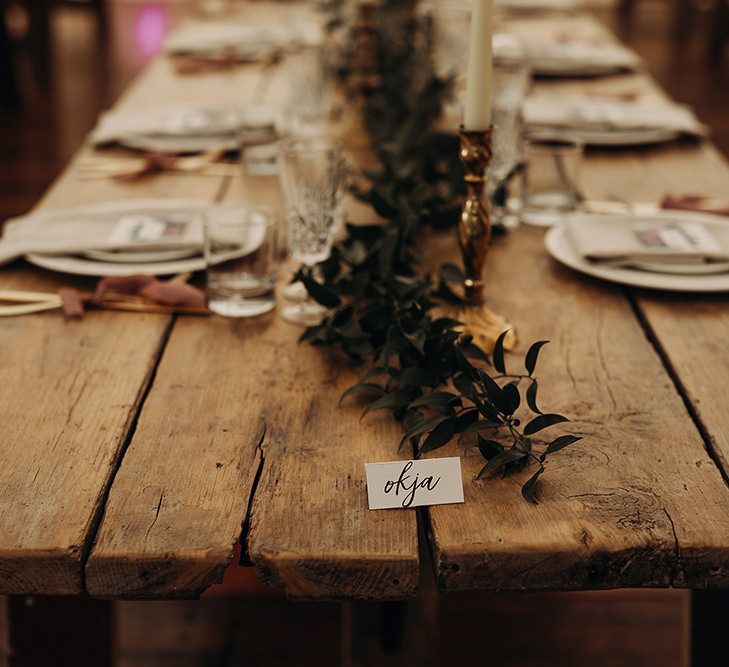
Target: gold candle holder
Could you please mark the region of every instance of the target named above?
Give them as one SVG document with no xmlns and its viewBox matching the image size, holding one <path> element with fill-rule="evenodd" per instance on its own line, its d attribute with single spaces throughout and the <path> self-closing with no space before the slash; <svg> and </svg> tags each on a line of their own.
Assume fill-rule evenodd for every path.
<svg viewBox="0 0 729 667">
<path fill-rule="evenodd" d="M 484 349 L 491 351 L 499 335 L 504 331 L 510 330 L 504 340 L 504 347 L 509 350 L 516 346 L 517 340 L 515 330 L 506 320 L 489 309 L 485 304 L 483 272 L 491 240 L 491 224 L 486 189 L 488 166 L 492 156 L 491 142 L 492 128 L 482 131 L 466 130 L 462 125 L 459 129 L 460 139 L 460 150 L 459 155 L 465 171 L 466 198 L 462 209 L 458 231 L 458 237 L 464 265 L 464 292 L 468 305 L 460 309 L 456 316 L 463 324 L 464 331 L 471 334 Z"/>
</svg>

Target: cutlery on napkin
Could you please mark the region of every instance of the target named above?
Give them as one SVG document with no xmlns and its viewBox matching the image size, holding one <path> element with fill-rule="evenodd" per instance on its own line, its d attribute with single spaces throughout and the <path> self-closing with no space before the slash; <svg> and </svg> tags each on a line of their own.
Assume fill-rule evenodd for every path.
<svg viewBox="0 0 729 667">
<path fill-rule="evenodd" d="M 0 265 L 31 253 L 58 255 L 80 253 L 90 250 L 124 250 L 137 251 L 160 250 L 201 250 L 203 243 L 203 235 L 201 214 L 206 203 L 194 200 L 159 200 L 149 199 L 106 203 L 69 209 L 48 210 L 12 219 L 6 223 L 0 242 Z"/>
<path fill-rule="evenodd" d="M 321 43 L 322 31 L 320 21 L 302 19 L 293 23 L 283 24 L 273 24 L 247 23 L 232 20 L 220 21 L 191 21 L 184 25 L 167 38 L 164 51 L 171 56 L 190 56 L 202 59 L 216 59 L 224 55 L 239 62 L 251 62 L 268 59 L 278 52 L 309 46 L 315 46 Z"/>
<path fill-rule="evenodd" d="M 715 216 L 675 211 L 666 211 L 648 215 L 624 214 L 575 213 L 565 218 L 565 229 L 579 255 L 592 262 L 604 265 L 639 268 L 658 272 L 696 274 L 729 271 L 729 226 L 726 221 Z"/>
<path fill-rule="evenodd" d="M 192 153 L 235 150 L 243 143 L 255 143 L 274 140 L 276 136 L 278 110 L 274 108 L 263 109 L 258 106 L 211 106 L 187 104 L 154 106 L 144 111 L 113 110 L 102 114 L 90 136 L 93 146 L 104 146 L 116 143 L 139 149 L 162 153 Z"/>
<path fill-rule="evenodd" d="M 596 99 L 593 95 L 570 98 L 534 97 L 527 99 L 524 108 L 524 121 L 531 130 L 557 130 L 566 132 L 584 130 L 630 130 L 665 129 L 688 135 L 701 136 L 707 134 L 707 128 L 697 118 L 689 107 L 662 100 L 624 99 Z"/>
<path fill-rule="evenodd" d="M 563 41 L 538 41 L 530 42 L 528 49 L 536 73 L 550 73 L 557 74 L 563 69 L 570 71 L 576 68 L 583 69 L 588 72 L 592 70 L 635 70 L 641 65 L 641 59 L 634 51 L 622 45 L 612 42 L 592 42 L 577 40 Z"/>
</svg>

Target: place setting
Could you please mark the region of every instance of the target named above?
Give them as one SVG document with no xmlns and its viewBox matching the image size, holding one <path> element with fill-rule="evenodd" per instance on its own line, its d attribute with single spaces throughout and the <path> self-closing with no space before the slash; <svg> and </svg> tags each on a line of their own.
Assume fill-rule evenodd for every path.
<svg viewBox="0 0 729 667">
<path fill-rule="evenodd" d="M 40 45 L 53 54 L 52 85 L 33 80 L 31 106 L 9 114 L 0 130 L 8 192 L 0 242 L 0 405 L 0 643 L 0 663 L 51 665 L 265 665 L 642 664 L 664 667 L 707 667 L 729 664 L 724 628 L 729 620 L 729 501 L 726 396 L 729 277 L 729 166 L 713 143 L 729 140 L 715 105 L 728 100 L 720 70 L 696 59 L 697 40 L 675 36 L 683 15 L 662 5 L 573 0 L 160 0 L 110 3 L 90 44 L 89 2 L 54 6 L 49 38 L 32 34 L 40 17 L 29 3 L 11 3 L 0 36 L 21 53 L 19 74 Z M 31 191 L 79 144 L 46 196 Z M 704 28 L 717 8 L 702 2 L 680 10 L 702 12 Z M 140 75 L 115 104 L 104 106 L 135 70 Z M 326 602 L 308 610 L 288 600 Z"/>
</svg>

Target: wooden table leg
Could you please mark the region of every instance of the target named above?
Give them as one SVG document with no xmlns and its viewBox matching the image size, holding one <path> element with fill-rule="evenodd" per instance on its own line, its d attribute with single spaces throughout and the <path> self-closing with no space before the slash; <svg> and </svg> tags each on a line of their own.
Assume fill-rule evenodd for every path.
<svg viewBox="0 0 729 667">
<path fill-rule="evenodd" d="M 10 667 L 37 667 L 46 665 L 84 667 L 111 667 L 113 659 L 112 634 L 113 625 L 111 602 L 82 597 L 40 597 L 16 596 L 8 598 L 10 634 Z"/>
<path fill-rule="evenodd" d="M 0 595 L 0 667 L 8 667 L 9 647 L 9 628 L 7 608 L 7 598 Z"/>
<path fill-rule="evenodd" d="M 729 591 L 721 590 L 693 590 L 692 594 L 691 627 L 691 661 L 692 667 L 715 667 L 721 665 L 729 665 Z"/>
<path fill-rule="evenodd" d="M 52 8 L 51 0 L 32 0 L 26 4 L 29 21 L 29 36 L 28 40 L 36 79 L 38 84 L 43 91 L 50 86 L 52 70 L 52 32 L 51 28 Z"/>
<path fill-rule="evenodd" d="M 436 662 L 435 650 L 437 642 L 438 622 L 438 596 L 429 555 L 425 547 L 426 542 L 421 525 L 420 581 L 418 598 L 397 602 L 351 602 L 342 604 L 342 666 L 347 667 L 357 667 L 369 665 L 407 667 L 428 667 Z"/>
<path fill-rule="evenodd" d="M 8 31 L 4 14 L 5 5 L 0 1 L 0 108 L 11 109 L 17 108 L 19 101 L 19 96 L 13 51 L 13 46 Z"/>
</svg>

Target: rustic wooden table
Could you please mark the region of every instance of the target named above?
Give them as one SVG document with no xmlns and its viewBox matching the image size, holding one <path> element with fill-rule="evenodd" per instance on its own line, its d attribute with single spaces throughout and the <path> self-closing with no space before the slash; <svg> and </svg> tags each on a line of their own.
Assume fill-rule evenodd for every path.
<svg viewBox="0 0 729 667">
<path fill-rule="evenodd" d="M 96 311 L 81 321 L 65 321 L 58 312 L 5 319 L 0 327 L 0 454 L 0 593 L 11 595 L 75 595 L 102 598 L 166 598 L 196 596 L 222 577 L 237 541 L 262 579 L 283 586 L 289 596 L 302 599 L 399 600 L 418 596 L 421 545 L 429 552 L 440 591 L 531 591 L 673 586 L 700 590 L 729 588 L 729 415 L 727 411 L 729 314 L 727 296 L 668 295 L 627 289 L 585 278 L 558 265 L 544 252 L 542 230 L 522 228 L 495 243 L 487 268 L 490 303 L 517 325 L 523 341 L 551 339 L 539 365 L 550 409 L 573 416 L 584 441 L 550 463 L 537 506 L 524 502 L 514 481 L 475 480 L 479 457 L 463 459 L 466 503 L 415 510 L 367 511 L 364 463 L 396 459 L 401 427 L 382 414 L 360 420 L 357 406 L 337 408 L 340 393 L 352 383 L 358 371 L 326 364 L 319 351 L 296 343 L 300 331 L 275 316 L 250 321 Z M 642 149 L 589 151 L 584 168 L 584 188 L 589 198 L 655 201 L 667 193 L 727 194 L 729 165 L 709 141 L 676 143 Z M 39 209 L 137 197 L 193 197 L 212 202 L 247 197 L 281 206 L 275 178 L 164 173 L 132 184 L 81 180 L 76 161 L 92 152 L 86 145 L 42 200 Z M 116 105 L 129 110 L 169 101 L 272 102 L 286 94 L 286 61 L 275 67 L 252 65 L 206 75 L 176 75 L 168 59 L 157 58 Z M 53 291 L 71 279 L 17 263 L 1 272 L 2 287 Z M 537 89 L 598 87 L 661 94 L 646 74 L 635 74 L 585 82 L 539 83 Z M 351 151 L 361 150 L 363 137 L 346 135 Z M 460 454 L 454 443 L 446 454 Z"/>
</svg>

